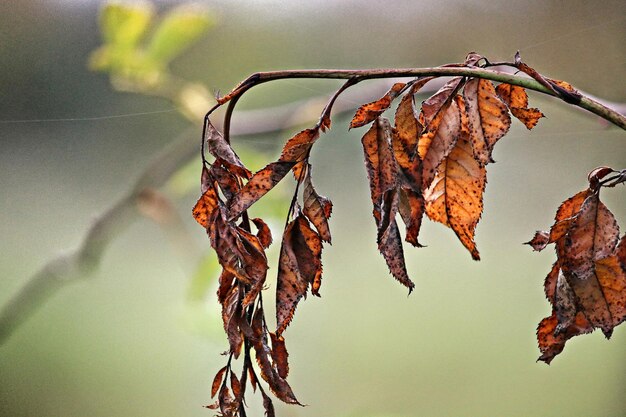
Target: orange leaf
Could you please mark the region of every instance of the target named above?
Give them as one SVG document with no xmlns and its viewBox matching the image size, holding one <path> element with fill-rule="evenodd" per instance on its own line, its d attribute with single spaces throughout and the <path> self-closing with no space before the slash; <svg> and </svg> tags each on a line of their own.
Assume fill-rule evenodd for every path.
<svg viewBox="0 0 626 417">
<path fill-rule="evenodd" d="M 502 83 L 495 88 L 498 95 L 508 106 L 512 114 L 522 122 L 529 130 L 536 126 L 540 118 L 544 116 L 542 112 L 535 108 L 528 108 L 528 95 L 523 87 Z"/>
<path fill-rule="evenodd" d="M 543 319 L 538 326 L 537 331 L 537 336 L 539 348 L 542 354 L 538 359 L 549 364 L 555 356 L 562 352 L 566 342 L 573 337 L 581 334 L 590 333 L 593 329 L 585 317 L 582 313 L 578 313 L 575 318 L 574 323 L 562 332 L 556 334 L 558 320 L 554 312 L 551 316 Z"/>
<path fill-rule="evenodd" d="M 350 124 L 350 128 L 360 127 L 373 121 L 386 110 L 388 109 L 392 102 L 404 88 L 407 84 L 403 83 L 395 83 L 392 87 L 383 97 L 376 101 L 360 106 L 357 110 Z"/>
<path fill-rule="evenodd" d="M 258 218 L 253 218 L 252 221 L 255 225 L 257 229 L 257 237 L 263 248 L 268 248 L 272 242 L 272 238 L 271 231 L 269 227 L 262 219 Z"/>
<path fill-rule="evenodd" d="M 496 94 L 495 89 L 491 81 L 477 78 L 468 80 L 465 86 L 464 91 L 465 104 L 466 104 L 470 130 L 470 138 L 473 148 L 474 155 L 481 164 L 485 165 L 492 161 L 491 155 L 496 142 L 508 132 L 511 122 L 506 105 L 500 100 Z"/>
<path fill-rule="evenodd" d="M 299 162 L 304 160 L 308 155 L 311 148 L 314 143 L 319 137 L 319 128 L 314 128 L 312 129 L 305 129 L 294 136 L 287 141 L 280 156 L 279 161 Z"/>
<path fill-rule="evenodd" d="M 439 222 L 451 228 L 465 247 L 470 251 L 473 259 L 479 260 L 480 256 L 474 241 L 474 234 L 476 226 L 480 219 L 483 207 L 482 199 L 486 181 L 486 170 L 474 158 L 469 139 L 465 133 L 458 140 L 449 155 L 441 162 L 436 175 L 430 187 L 425 191 L 424 196 L 426 203 L 426 213 L 431 220 Z"/>
<path fill-rule="evenodd" d="M 441 163 L 453 149 L 461 132 L 461 122 L 458 105 L 455 101 L 451 101 L 444 112 L 440 112 L 429 128 L 427 125 L 425 132 L 420 136 L 418 146 L 419 157 L 423 160 L 422 188 L 427 189 L 430 185 L 435 177 L 438 168 Z M 437 125 L 435 131 L 430 127 Z"/>
<path fill-rule="evenodd" d="M 197 202 L 192 211 L 193 216 L 198 223 L 205 228 L 209 228 L 209 220 L 213 212 L 218 204 L 218 198 L 215 189 L 212 187 L 208 187 L 207 189 Z"/>
</svg>

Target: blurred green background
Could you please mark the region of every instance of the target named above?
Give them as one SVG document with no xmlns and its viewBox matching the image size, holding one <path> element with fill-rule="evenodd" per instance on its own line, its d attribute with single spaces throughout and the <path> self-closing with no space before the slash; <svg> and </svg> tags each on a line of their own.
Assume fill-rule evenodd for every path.
<svg viewBox="0 0 626 417">
<path fill-rule="evenodd" d="M 461 61 L 472 49 L 494 60 L 508 60 L 519 48 L 525 61 L 547 76 L 567 80 L 579 88 L 611 101 L 625 102 L 626 30 L 623 1 L 394 1 L 384 2 L 315 0 L 300 3 L 271 0 L 203 2 L 209 31 L 171 63 L 171 73 L 158 65 L 169 60 L 167 44 L 155 64 L 136 64 L 156 72 L 122 75 L 143 81 L 129 86 L 119 77 L 115 80 L 117 92 L 106 74 L 88 70 L 91 53 L 102 45 L 97 19 L 103 2 L 83 0 L 4 0 L 0 4 L 0 301 L 6 303 L 46 261 L 77 245 L 94 217 L 127 191 L 153 155 L 192 125 L 186 115 L 202 100 L 178 102 L 147 94 L 162 74 L 192 83 L 200 91 L 228 90 L 251 72 L 292 68 L 421 67 Z M 599 165 L 626 167 L 626 134 L 589 115 L 534 93 L 530 101 L 548 116 L 530 133 L 517 121 L 494 153 L 498 163 L 490 166 L 484 213 L 476 235 L 483 262 L 473 262 L 449 229 L 427 222 L 421 234 L 425 249 L 406 248 L 408 268 L 418 287 L 411 296 L 388 275 L 382 256 L 378 256 L 358 129 L 347 132 L 348 116 L 335 118 L 333 128 L 316 146 L 312 160 L 317 191 L 333 199 L 333 245 L 325 248 L 323 298 L 304 301 L 286 335 L 291 364 L 291 384 L 305 408 L 277 405 L 280 416 L 626 416 L 626 330 L 620 326 L 609 343 L 598 333 L 572 339 L 550 367 L 536 361 L 535 327 L 550 311 L 541 286 L 555 256 L 549 249 L 540 255 L 521 245 L 538 229 L 548 228 L 559 203 L 585 186 L 587 172 Z M 194 278 L 197 258 L 174 248 L 154 222 L 142 218 L 115 239 L 93 277 L 64 286 L 0 347 L 0 415 L 10 417 L 208 416 L 210 381 L 225 359 L 219 354 L 227 348 L 215 299 L 211 258 L 203 260 L 205 274 Z M 282 81 L 254 88 L 242 101 L 240 109 L 263 108 L 330 93 L 339 82 Z M 189 215 L 197 194 L 198 161 L 164 189 L 187 226 L 195 249 L 207 254 L 209 241 Z M 235 139 L 236 148 L 257 167 L 277 156 L 281 144 L 296 128 L 281 133 Z M 603 199 L 626 230 L 626 194 L 623 188 L 605 191 Z M 289 184 L 273 193 L 273 204 L 260 209 L 271 217 L 277 239 Z M 267 306 L 271 305 L 277 250 L 273 247 Z M 174 1 L 157 1 L 152 10 L 158 16 L 177 5 Z M 248 394 L 251 416 L 262 415 L 258 399 Z M 117 118 L 97 117 L 159 111 L 165 112 Z"/>
</svg>

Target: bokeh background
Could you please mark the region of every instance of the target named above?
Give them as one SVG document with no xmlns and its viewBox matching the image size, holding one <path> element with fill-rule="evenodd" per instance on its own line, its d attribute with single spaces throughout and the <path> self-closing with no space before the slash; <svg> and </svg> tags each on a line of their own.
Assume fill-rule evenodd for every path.
<svg viewBox="0 0 626 417">
<path fill-rule="evenodd" d="M 388 275 L 382 256 L 378 255 L 360 143 L 361 130 L 347 131 L 348 115 L 337 117 L 314 151 L 313 161 L 317 190 L 333 199 L 333 245 L 325 248 L 322 299 L 306 299 L 286 335 L 291 364 L 291 384 L 305 408 L 277 405 L 279 416 L 378 417 L 425 416 L 626 416 L 626 330 L 620 326 L 608 343 L 599 332 L 571 340 L 550 366 L 536 362 L 535 327 L 550 311 L 541 286 L 555 256 L 550 249 L 538 255 L 522 244 L 537 230 L 548 227 L 560 202 L 586 186 L 586 173 L 599 165 L 626 167 L 626 135 L 596 118 L 539 94 L 531 94 L 531 103 L 547 115 L 531 133 L 516 121 L 495 152 L 496 164 L 490 165 L 483 217 L 476 234 L 483 261 L 474 263 L 449 229 L 426 221 L 422 234 L 423 249 L 406 248 L 407 265 L 417 287 L 411 296 Z M 114 239 L 97 271 L 87 279 L 68 282 L 0 344 L 0 415 L 10 417 L 208 416 L 210 382 L 225 360 L 219 354 L 227 348 L 214 295 L 215 268 L 205 235 L 189 215 L 197 195 L 198 160 L 159 190 L 172 202 L 186 229 L 180 230 L 188 247 L 181 248 L 152 220 L 142 217 Z M 0 305 L 8 302 L 47 261 L 78 245 L 95 216 L 127 192 L 152 157 L 193 125 L 182 113 L 180 104 L 159 96 L 115 90 L 106 74 L 88 69 L 89 56 L 102 44 L 97 20 L 103 2 L 70 0 L 3 0 L 0 11 Z M 509 60 L 519 48 L 525 61 L 544 74 L 569 81 L 578 88 L 616 102 L 625 102 L 626 20 L 623 1 L 354 1 L 214 0 L 199 3 L 210 15 L 210 30 L 172 63 L 170 73 L 211 90 L 227 91 L 253 71 L 294 68 L 421 67 L 461 61 L 472 49 L 494 60 Z M 270 107 L 309 97 L 327 96 L 339 83 L 290 81 L 272 83 L 253 89 L 241 103 L 241 110 Z M 283 132 L 235 139 L 236 148 L 257 168 L 278 155 L 281 145 L 299 126 Z M 290 184 L 273 192 L 272 203 L 259 209 L 270 218 L 278 237 Z M 626 194 L 623 187 L 604 192 L 604 200 L 626 229 Z M 159 0 L 152 9 L 160 15 L 179 3 Z M 251 416 L 263 415 L 257 398 L 248 395 Z M 275 265 L 270 272 L 268 298 L 273 296 Z M 199 141 L 199 126 L 189 140 Z"/>
</svg>

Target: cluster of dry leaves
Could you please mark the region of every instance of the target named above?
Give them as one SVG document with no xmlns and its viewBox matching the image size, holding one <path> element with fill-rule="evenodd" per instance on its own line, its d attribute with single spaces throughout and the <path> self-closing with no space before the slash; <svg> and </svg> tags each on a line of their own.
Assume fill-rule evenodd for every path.
<svg viewBox="0 0 626 417">
<path fill-rule="evenodd" d="M 600 200 L 600 191 L 603 186 L 613 186 L 626 180 L 626 170 L 619 173 L 607 167 L 596 168 L 589 175 L 589 187 L 563 202 L 556 213 L 555 222 L 549 231 L 538 231 L 529 243 L 535 251 L 541 251 L 549 244 L 555 243 L 557 259 L 545 280 L 545 293 L 552 306 L 552 314 L 540 322 L 537 331 L 539 346 L 542 353 L 539 359 L 548 363 L 563 350 L 566 341 L 575 336 L 593 331 L 597 327 L 610 339 L 614 327 L 626 320 L 626 234 L 619 240 L 619 227 L 612 213 Z"/>
<path fill-rule="evenodd" d="M 218 299 L 222 307 L 222 318 L 230 346 L 227 365 L 218 371 L 212 385 L 212 394 L 218 401 L 207 407 L 218 410 L 224 416 L 245 416 L 244 396 L 248 380 L 253 390 L 260 390 L 267 416 L 275 416 L 272 400 L 263 388 L 252 361 L 253 350 L 261 378 L 277 398 L 287 403 L 300 404 L 286 380 L 289 368 L 283 333 L 292 320 L 298 303 L 309 291 L 318 297 L 321 284 L 323 243 L 331 243 L 329 224 L 332 208 L 330 200 L 318 194 L 313 184 L 309 158 L 312 147 L 322 133 L 331 127 L 330 115 L 333 103 L 340 93 L 360 80 L 350 79 L 330 100 L 316 125 L 297 134 L 287 141 L 279 158 L 254 174 L 246 168 L 223 135 L 206 119 L 203 141 L 202 195 L 193 210 L 194 217 L 205 228 L 223 269 L 219 281 Z M 531 130 L 543 115 L 539 110 L 528 107 L 527 94 L 522 87 L 506 84 L 495 86 L 490 80 L 455 76 L 422 104 L 418 113 L 414 97 L 423 86 L 436 77 L 420 77 L 405 83 L 396 83 L 382 98 L 359 107 L 349 127 L 355 128 L 371 124 L 362 141 L 371 194 L 378 246 L 394 278 L 411 291 L 415 287 L 406 270 L 401 234 L 396 218 L 398 214 L 405 226 L 405 240 L 415 246 L 421 246 L 418 239 L 424 215 L 451 228 L 475 260 L 480 258 L 473 236 L 482 213 L 487 168 L 496 144 L 509 130 L 512 114 Z M 624 237 L 617 247 L 618 231 L 613 217 L 599 200 L 599 188 L 624 181 L 624 174 L 602 179 L 615 171 L 606 168 L 592 173 L 589 189 L 566 201 L 557 212 L 557 221 L 550 232 L 539 232 L 531 243 L 536 250 L 555 242 L 559 259 L 546 281 L 546 293 L 554 308 L 552 316 L 540 323 L 538 335 L 543 360 L 548 362 L 563 349 L 565 340 L 599 326 L 607 335 L 624 319 L 625 284 L 624 267 L 626 248 Z M 268 267 L 266 250 L 272 242 L 271 230 L 261 219 L 248 217 L 248 209 L 291 172 L 296 180 L 296 186 L 282 238 L 276 287 L 276 328 L 270 332 L 263 310 L 262 291 L 265 285 Z M 578 93 L 566 83 L 545 78 L 517 59 L 516 68 L 575 101 Z M 487 60 L 472 52 L 463 63 L 454 66 L 474 67 Z M 392 122 L 382 115 L 398 97 L 399 102 Z M 232 367 L 232 360 L 242 356 L 243 363 L 239 378 Z M 205 148 L 215 158 L 211 164 L 205 158 Z M 221 99 L 220 105 L 231 99 L 232 94 Z"/>
</svg>

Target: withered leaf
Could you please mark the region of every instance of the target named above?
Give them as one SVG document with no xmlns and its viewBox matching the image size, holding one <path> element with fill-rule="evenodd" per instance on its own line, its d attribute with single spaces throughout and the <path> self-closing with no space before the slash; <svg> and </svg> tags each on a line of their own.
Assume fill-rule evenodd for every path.
<svg viewBox="0 0 626 417">
<path fill-rule="evenodd" d="M 474 155 L 481 164 L 485 165 L 492 161 L 491 155 L 496 142 L 508 132 L 511 122 L 507 107 L 497 96 L 492 81 L 475 78 L 469 80 L 464 87 L 464 95 L 468 118 L 469 120 L 470 138 L 473 148 Z"/>
<path fill-rule="evenodd" d="M 219 402 L 220 410 L 222 413 L 223 417 L 234 417 L 238 405 L 235 399 L 231 395 L 230 391 L 225 383 L 220 390 L 218 398 Z"/>
<path fill-rule="evenodd" d="M 268 417 L 275 417 L 275 412 L 273 404 L 270 398 L 263 392 L 262 391 L 263 402 L 263 406 L 265 411 L 265 415 Z"/>
<path fill-rule="evenodd" d="M 579 211 L 583 203 L 592 192 L 588 189 L 578 193 L 572 197 L 563 202 L 557 211 L 554 224 L 549 231 L 537 231 L 533 239 L 525 243 L 532 247 L 534 251 L 542 251 L 548 244 L 560 241 L 565 235 L 569 229 L 574 218 Z M 558 242 L 556 246 L 560 246 Z"/>
<path fill-rule="evenodd" d="M 236 375 L 232 371 L 230 374 L 230 379 L 232 391 L 236 401 L 240 401 L 242 397 L 242 386 L 239 380 Z"/>
<path fill-rule="evenodd" d="M 486 182 L 486 170 L 474 158 L 471 144 L 467 134 L 462 134 L 449 154 L 440 164 L 435 177 L 430 186 L 423 194 L 426 201 L 426 213 L 431 220 L 442 223 L 453 230 L 461 242 L 470 252 L 474 260 L 479 260 L 480 256 L 474 241 L 474 234 L 476 226 L 480 219 L 483 207 L 483 194 Z"/>
<path fill-rule="evenodd" d="M 211 398 L 215 397 L 219 389 L 223 379 L 224 375 L 228 368 L 229 367 L 225 366 L 219 370 L 215 376 L 212 385 L 211 394 Z"/>
<path fill-rule="evenodd" d="M 258 231 L 256 236 L 258 237 L 259 241 L 264 248 L 268 248 L 271 244 L 273 240 L 272 238 L 271 231 L 269 227 L 262 219 L 258 218 L 253 218 L 252 221 L 255 225 Z"/>
<path fill-rule="evenodd" d="M 406 226 L 406 235 L 405 240 L 413 245 L 417 247 L 422 247 L 418 240 L 419 232 L 420 232 L 423 215 L 425 211 L 425 202 L 421 192 L 413 189 L 413 187 L 407 187 L 402 184 L 400 191 L 399 212 L 403 221 Z"/>
<path fill-rule="evenodd" d="M 590 333 L 593 329 L 583 314 L 579 312 L 576 316 L 573 324 L 560 333 L 555 333 L 558 325 L 558 320 L 555 312 L 549 317 L 543 319 L 538 326 L 537 331 L 538 344 L 542 355 L 537 359 L 549 364 L 555 356 L 562 352 L 567 341 L 573 337 L 581 334 Z"/>
<path fill-rule="evenodd" d="M 286 349 L 285 342 L 284 338 L 275 334 L 270 332 L 270 336 L 272 348 L 272 355 L 273 361 L 276 365 L 278 374 L 283 379 L 287 378 L 289 372 L 288 357 L 288 353 Z"/>
<path fill-rule="evenodd" d="M 434 94 L 422 103 L 421 112 L 422 123 L 426 131 L 429 132 L 437 130 L 441 115 L 446 112 L 448 106 L 457 92 L 463 85 L 463 77 L 454 77 L 449 81 Z"/>
<path fill-rule="evenodd" d="M 396 188 L 397 184 L 398 170 L 391 146 L 391 141 L 392 129 L 387 119 L 379 117 L 362 138 L 366 167 L 370 185 L 371 199 L 374 206 L 374 215 L 376 219 L 380 220 L 380 207 L 382 203 L 382 198 L 385 191 Z"/>
<path fill-rule="evenodd" d="M 234 196 L 230 202 L 229 211 L 230 211 L 229 218 L 232 219 L 237 218 L 245 210 L 257 201 L 274 187 L 277 183 L 281 181 L 290 170 L 294 166 L 295 162 L 289 161 L 279 161 L 268 164 L 267 166 L 255 173 L 239 192 Z"/>
<path fill-rule="evenodd" d="M 223 303 L 222 313 L 223 325 L 228 337 L 231 352 L 235 358 L 238 358 L 243 344 L 243 337 L 239 327 L 240 311 L 241 311 L 239 302 L 240 298 L 240 293 L 239 288 L 235 285 Z"/>
<path fill-rule="evenodd" d="M 257 362 L 261 371 L 261 376 L 268 384 L 273 394 L 282 401 L 291 404 L 296 404 L 300 405 L 287 381 L 278 374 L 276 365 L 272 363 L 271 351 L 268 345 L 267 334 L 265 329 L 262 308 L 258 308 L 255 312 L 252 323 L 253 330 L 257 336 L 254 341 L 253 345 Z"/>
<path fill-rule="evenodd" d="M 566 278 L 587 318 L 594 327 L 599 327 L 609 337 L 615 324 L 607 295 L 598 274 L 598 266 L 602 266 L 606 278 L 606 266 L 603 262 L 614 253 L 618 241 L 619 231 L 616 220 L 612 214 L 599 199 L 597 194 L 593 194 L 585 200 L 568 231 L 562 247 L 558 251 L 559 259 Z"/>
<path fill-rule="evenodd" d="M 305 296 L 309 285 L 312 285 L 312 291 L 314 295 L 319 295 L 319 287 L 321 283 L 322 267 L 321 259 L 322 241 L 319 235 L 310 227 L 309 222 L 302 213 L 298 213 L 295 219 L 290 222 L 284 231 L 279 264 L 276 295 L 276 304 L 277 326 L 276 335 L 280 336 L 290 323 L 296 308 L 301 298 Z"/>
<path fill-rule="evenodd" d="M 315 227 L 323 241 L 330 243 L 331 241 L 331 235 L 328 221 L 332 212 L 332 203 L 328 198 L 318 195 L 312 183 L 311 176 L 311 170 L 309 165 L 304 181 L 303 200 L 303 212 Z"/>
<path fill-rule="evenodd" d="M 308 155 L 311 148 L 314 143 L 319 137 L 319 128 L 312 128 L 310 129 L 306 129 L 300 132 L 288 140 L 284 146 L 283 150 L 279 159 L 279 161 L 299 162 L 304 160 Z"/>
<path fill-rule="evenodd" d="M 397 224 L 395 219 L 391 219 L 387 228 L 385 228 L 383 233 L 379 235 L 378 243 L 378 247 L 385 260 L 392 275 L 403 285 L 409 289 L 410 294 L 416 285 L 411 280 L 408 275 L 406 267 L 401 239 Z"/>
<path fill-rule="evenodd" d="M 192 211 L 193 216 L 198 223 L 205 228 L 209 227 L 209 220 L 214 210 L 218 204 L 218 199 L 216 191 L 213 187 L 209 186 L 199 199 L 194 207 Z"/>
<path fill-rule="evenodd" d="M 244 178 L 250 178 L 251 173 L 243 164 L 228 142 L 224 138 L 221 132 L 214 128 L 210 121 L 207 118 L 206 127 L 205 140 L 208 146 L 209 152 L 216 158 L 222 160 L 224 164 L 228 166 L 231 171 Z"/>
<path fill-rule="evenodd" d="M 402 91 L 406 85 L 405 83 L 395 83 L 392 87 L 383 97 L 373 102 L 360 106 L 357 110 L 350 124 L 350 128 L 355 128 L 363 126 L 371 122 L 381 115 L 384 111 L 388 109 L 392 102 Z"/>
<path fill-rule="evenodd" d="M 509 108 L 512 114 L 526 126 L 529 130 L 536 126 L 540 118 L 544 117 L 543 113 L 536 108 L 528 108 L 528 97 L 524 88 L 522 87 L 505 83 L 501 83 L 496 88 L 496 93 Z"/>
<path fill-rule="evenodd" d="M 222 165 L 221 160 L 216 160 L 211 166 L 210 171 L 211 175 L 216 181 L 226 200 L 230 200 L 237 193 L 238 193 L 241 187 L 240 179 L 226 168 L 226 167 Z"/>
<path fill-rule="evenodd" d="M 438 114 L 435 121 L 431 125 L 436 125 L 436 129 L 426 126 L 424 133 L 420 136 L 418 144 L 418 153 L 423 162 L 422 177 L 422 188 L 427 189 L 432 182 L 441 163 L 453 149 L 461 133 L 461 120 L 458 106 L 455 100 L 452 100 L 447 103 L 446 109 Z"/>
</svg>

